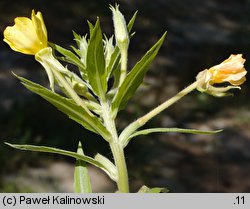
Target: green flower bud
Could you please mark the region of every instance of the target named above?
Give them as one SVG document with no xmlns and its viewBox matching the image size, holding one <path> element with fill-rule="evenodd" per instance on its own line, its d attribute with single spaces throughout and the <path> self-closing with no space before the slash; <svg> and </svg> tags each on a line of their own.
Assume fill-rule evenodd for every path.
<svg viewBox="0 0 250 209">
<path fill-rule="evenodd" d="M 119 5 L 116 5 L 115 8 L 112 6 L 110 6 L 110 8 L 113 14 L 113 22 L 115 31 L 115 35 L 116 41 L 118 46 L 121 51 L 123 50 L 127 50 L 129 43 L 129 36 L 125 19 L 123 15 L 119 10 Z"/>
</svg>

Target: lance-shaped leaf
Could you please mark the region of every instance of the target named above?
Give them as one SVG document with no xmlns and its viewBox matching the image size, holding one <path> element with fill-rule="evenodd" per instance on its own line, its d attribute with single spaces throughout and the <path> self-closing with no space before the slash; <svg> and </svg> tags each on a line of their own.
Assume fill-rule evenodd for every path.
<svg viewBox="0 0 250 209">
<path fill-rule="evenodd" d="M 86 73 L 86 67 L 78 56 L 71 51 L 60 46 L 52 43 L 49 43 L 49 44 L 53 49 L 57 51 L 61 54 L 64 56 L 58 58 L 61 59 L 61 60 L 72 64 L 78 67 L 84 80 L 88 80 Z"/>
<path fill-rule="evenodd" d="M 147 71 L 149 66 L 152 62 L 157 54 L 165 38 L 166 34 L 165 32 L 164 34 L 156 44 L 151 48 L 133 68 L 129 73 L 124 80 L 122 84 L 119 88 L 115 97 L 112 103 L 112 109 L 114 113 L 115 116 L 117 112 L 118 111 L 124 108 L 127 102 L 133 95 L 137 89 L 141 84 L 143 81 L 144 76 Z"/>
<path fill-rule="evenodd" d="M 88 171 L 86 162 L 78 159 L 76 159 L 76 163 L 74 173 L 74 192 L 77 193 L 92 193 L 90 178 Z M 82 147 L 81 142 L 79 142 L 77 152 L 77 154 L 84 156 L 84 153 Z"/>
<path fill-rule="evenodd" d="M 134 25 L 135 19 L 136 21 L 137 12 L 138 11 L 136 11 L 130 20 L 127 26 L 128 30 L 129 34 L 130 33 Z"/>
<path fill-rule="evenodd" d="M 89 27 L 89 31 L 90 35 L 91 36 L 94 29 L 94 25 L 89 21 L 87 21 Z"/>
<path fill-rule="evenodd" d="M 41 152 L 58 154 L 75 158 L 76 159 L 84 161 L 93 165 L 101 169 L 106 173 L 107 173 L 112 180 L 112 178 L 108 168 L 104 165 L 96 160 L 88 156 L 69 151 L 64 150 L 50 147 L 43 146 L 25 145 L 12 144 L 5 142 L 5 144 L 11 147 L 22 150 L 31 151 Z"/>
<path fill-rule="evenodd" d="M 50 46 L 64 56 L 63 58 L 62 56 L 62 60 L 68 62 L 77 66 L 80 68 L 84 69 L 85 67 L 78 56 L 76 55 L 71 51 L 60 46 L 56 44 L 50 43 Z"/>
<path fill-rule="evenodd" d="M 129 138 L 126 139 L 121 143 L 125 146 L 123 147 L 127 146 L 127 145 L 131 139 L 137 136 L 141 135 L 145 135 L 153 133 L 159 133 L 168 132 L 168 133 L 172 132 L 179 133 L 196 134 L 215 134 L 220 132 L 223 130 L 208 131 L 192 129 L 173 128 L 172 128 L 150 128 L 152 129 L 147 129 L 138 131 L 130 135 Z"/>
<path fill-rule="evenodd" d="M 107 168 L 108 168 L 110 175 L 111 179 L 115 181 L 116 183 L 118 180 L 118 172 L 116 167 L 109 159 L 102 155 L 98 153 L 99 154 L 95 155 L 95 160 L 96 160 L 102 164 Z"/>
<path fill-rule="evenodd" d="M 110 135 L 109 133 L 104 126 L 95 115 L 89 115 L 87 111 L 83 108 L 80 106 L 76 104 L 70 99 L 64 97 L 58 94 L 47 89 L 46 88 L 27 79 L 20 77 L 16 77 L 21 80 L 22 84 L 31 91 L 39 95 L 45 99 L 56 107 L 61 111 L 67 115 L 73 120 L 85 127 L 87 129 L 93 132 L 100 134 L 105 140 L 109 141 Z"/>
<path fill-rule="evenodd" d="M 74 30 L 73 32 L 74 40 L 75 40 L 78 48 L 80 48 L 80 41 L 82 37 L 80 36 L 82 35 L 77 34 Z"/>
<path fill-rule="evenodd" d="M 90 38 L 88 45 L 87 56 L 87 68 L 86 68 L 89 81 L 90 84 L 95 94 L 100 97 L 103 97 L 107 90 L 106 72 L 105 69 L 105 60 L 103 44 L 102 35 L 102 31 L 101 31 L 99 19 L 97 19 L 97 21 L 91 33 Z"/>
<path fill-rule="evenodd" d="M 106 69 L 107 73 L 108 79 L 112 76 L 110 75 L 114 75 L 115 79 L 116 82 L 118 80 L 117 84 L 118 82 L 119 84 L 119 75 L 117 78 L 114 72 L 115 71 L 119 71 L 120 55 L 119 48 L 116 46 L 111 56 L 110 61 Z"/>
</svg>

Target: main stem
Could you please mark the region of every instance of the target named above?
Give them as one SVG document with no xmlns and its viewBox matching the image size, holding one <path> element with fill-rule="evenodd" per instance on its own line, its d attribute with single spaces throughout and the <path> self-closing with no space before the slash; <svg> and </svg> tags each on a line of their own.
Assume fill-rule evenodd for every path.
<svg viewBox="0 0 250 209">
<path fill-rule="evenodd" d="M 127 167 L 125 159 L 124 151 L 122 146 L 120 143 L 112 142 L 111 141 L 110 145 L 112 153 L 114 158 L 115 164 L 117 168 L 118 176 L 117 187 L 118 185 L 118 191 L 121 193 L 129 193 L 129 187 L 128 176 Z"/>
<path fill-rule="evenodd" d="M 118 185 L 118 191 L 122 193 L 128 193 L 129 191 L 128 173 L 124 154 L 124 149 L 122 145 L 119 141 L 114 119 L 113 120 L 112 115 L 110 112 L 110 107 L 106 100 L 104 99 L 101 103 L 102 108 L 103 112 L 103 118 L 105 125 L 111 134 L 112 138 L 110 143 L 110 147 L 113 155 L 118 174 L 117 187 Z"/>
</svg>

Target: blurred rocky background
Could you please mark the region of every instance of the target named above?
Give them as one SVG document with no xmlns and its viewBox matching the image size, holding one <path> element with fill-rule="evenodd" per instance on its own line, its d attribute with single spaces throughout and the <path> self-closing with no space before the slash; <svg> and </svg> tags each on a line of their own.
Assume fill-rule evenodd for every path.
<svg viewBox="0 0 250 209">
<path fill-rule="evenodd" d="M 117 125 L 121 129 L 141 115 L 173 95 L 193 81 L 198 72 L 221 62 L 231 54 L 242 53 L 246 60 L 246 69 L 250 69 L 250 0 L 184 0 L 125 0 L 115 1 L 59 0 L 15 1 L 0 0 L 0 27 L 1 35 L 6 26 L 13 25 L 13 19 L 17 16 L 30 16 L 32 9 L 42 11 L 47 27 L 50 41 L 68 48 L 73 42 L 72 30 L 83 35 L 87 32 L 87 19 L 93 22 L 99 15 L 103 31 L 107 34 L 111 34 L 113 30 L 111 13 L 108 6 L 117 2 L 128 21 L 135 11 L 139 11 L 134 28 L 136 34 L 131 41 L 129 63 L 130 68 L 157 40 L 167 30 L 168 34 L 164 44 L 145 79 L 147 85 L 140 88 L 135 96 L 118 118 Z M 214 135 L 154 134 L 137 138 L 126 148 L 126 153 L 130 178 L 131 191 L 135 192 L 144 184 L 150 187 L 160 186 L 169 188 L 171 192 L 250 192 L 250 125 L 249 74 L 248 80 L 243 86 L 241 91 L 236 91 L 234 97 L 216 98 L 198 92 L 194 92 L 167 110 L 149 123 L 147 127 L 169 127 L 192 128 L 208 130 L 225 129 L 222 133 Z M 0 192 L 72 192 L 74 160 L 62 156 L 13 150 L 2 143 L 5 141 L 23 144 L 47 145 L 70 150 L 76 150 L 77 142 L 82 140 L 86 154 L 93 155 L 98 152 L 110 156 L 110 150 L 100 138 L 83 129 L 42 99 L 26 90 L 11 73 L 12 72 L 48 86 L 47 76 L 39 64 L 32 57 L 13 52 L 2 40 L 0 46 Z M 90 166 L 90 172 L 95 192 L 115 192 L 115 185 L 100 171 Z"/>
</svg>

